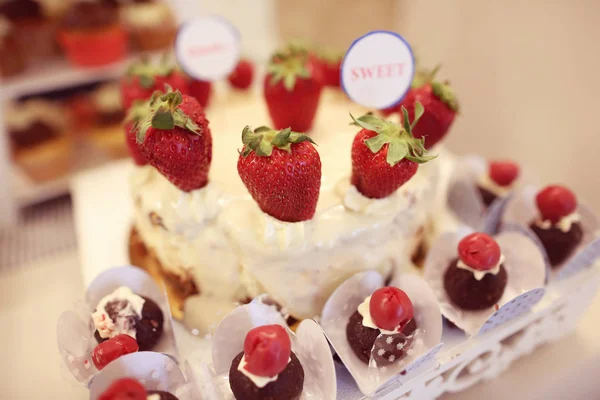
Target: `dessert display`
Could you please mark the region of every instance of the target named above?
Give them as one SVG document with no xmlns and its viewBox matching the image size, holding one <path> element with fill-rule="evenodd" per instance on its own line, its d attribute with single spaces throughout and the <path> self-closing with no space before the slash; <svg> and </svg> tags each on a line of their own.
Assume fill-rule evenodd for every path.
<svg viewBox="0 0 600 400">
<path fill-rule="evenodd" d="M 580 216 L 577 212 L 577 199 L 573 192 L 564 186 L 554 185 L 543 188 L 536 196 L 536 204 L 540 214 L 540 217 L 530 223 L 530 227 L 534 233 L 538 236 L 545 249 L 552 267 L 555 268 L 564 262 L 574 251 L 581 242 L 583 238 L 583 229 L 579 220 Z"/>
<path fill-rule="evenodd" d="M 158 305 L 150 299 L 134 294 L 130 288 L 122 286 L 101 299 L 92 315 L 95 328 L 94 336 L 100 344 L 119 335 L 124 334 L 128 335 L 135 339 L 141 351 L 151 350 L 158 342 L 162 336 L 164 319 L 163 313 Z"/>
<path fill-rule="evenodd" d="M 141 101 L 148 100 L 156 90 L 164 91 L 166 84 L 184 94 L 189 94 L 189 83 L 187 77 L 165 59 L 162 60 L 158 63 L 154 63 L 148 59 L 142 59 L 129 67 L 125 75 L 121 80 L 121 90 L 122 104 L 125 110 L 129 110 L 135 101 Z"/>
<path fill-rule="evenodd" d="M 310 66 L 308 54 L 305 50 L 291 46 L 283 51 L 275 54 L 272 58 L 268 68 L 268 72 L 264 79 L 263 87 L 265 99 L 274 128 L 279 129 L 290 128 L 295 131 L 306 132 L 311 130 L 319 104 L 322 90 L 322 80 L 314 75 L 314 71 Z"/>
<path fill-rule="evenodd" d="M 131 37 L 133 47 L 144 51 L 159 50 L 168 48 L 173 44 L 177 30 L 177 24 L 171 11 L 168 5 L 162 1 L 144 0 L 146 1 L 134 1 L 120 5 L 120 12 L 121 20 Z"/>
<path fill-rule="evenodd" d="M 253 81 L 254 73 L 254 66 L 252 62 L 245 59 L 239 61 L 234 70 L 227 78 L 228 81 L 233 88 L 237 89 L 244 90 L 248 89 L 251 85 Z M 201 104 L 205 105 L 199 100 Z"/>
<path fill-rule="evenodd" d="M 119 21 L 119 15 L 117 7 L 105 2 L 78 1 L 69 8 L 63 17 L 59 31 L 59 41 L 69 61 L 77 66 L 86 67 L 92 67 L 106 65 L 121 60 L 127 52 L 127 38 L 126 33 Z"/>
<path fill-rule="evenodd" d="M 150 351 L 155 351 L 170 355 L 175 360 L 178 356 L 166 294 L 156 285 L 148 274 L 138 268 L 130 267 L 121 267 L 107 270 L 96 278 L 89 286 L 86 292 L 85 303 L 75 309 L 66 311 L 60 316 L 57 329 L 57 336 L 61 355 L 67 366 L 76 379 L 84 383 L 97 379 L 99 372 L 103 372 L 117 361 L 129 356 Z"/>
<path fill-rule="evenodd" d="M 211 360 L 200 359 L 200 364 L 196 363 L 192 364 L 192 372 L 196 373 L 204 364 L 208 365 L 208 374 L 210 378 L 205 381 L 203 385 L 207 393 L 214 392 L 208 399 L 270 400 L 279 399 L 283 400 L 317 398 L 327 400 L 336 398 L 335 371 L 328 343 L 320 327 L 313 320 L 304 320 L 298 325 L 295 334 L 288 329 L 281 315 L 272 307 L 256 301 L 236 308 L 224 318 L 216 330 L 213 339 Z"/>
<path fill-rule="evenodd" d="M 382 274 L 373 271 L 356 274 L 340 285 L 328 300 L 322 312 L 321 323 L 327 337 L 341 360 L 356 381 L 361 391 L 367 396 L 392 379 L 404 379 L 406 374 L 398 375 L 402 370 L 411 370 L 411 365 L 421 359 L 433 356 L 439 347 L 442 331 L 442 323 L 439 309 L 435 295 L 423 280 L 415 275 L 402 274 L 394 277 L 386 287 Z"/>
<path fill-rule="evenodd" d="M 433 290 L 438 300 L 443 316 L 470 335 L 476 334 L 497 309 L 518 296 L 544 287 L 546 276 L 547 266 L 543 251 L 526 231 L 509 225 L 503 228 L 499 234 L 493 237 L 481 232 L 475 232 L 470 228 L 462 227 L 456 232 L 443 234 L 434 242 L 426 258 L 424 269 L 424 278 Z"/>
<path fill-rule="evenodd" d="M 453 304 L 464 310 L 479 310 L 491 307 L 499 301 L 503 294 L 507 283 L 507 272 L 503 264 L 504 258 L 496 241 L 490 236 L 484 233 L 476 232 L 464 237 L 458 244 L 458 257 L 450 263 L 444 275 L 444 288 Z"/>
<path fill-rule="evenodd" d="M 15 161 L 32 180 L 41 182 L 51 180 L 64 175 L 68 172 L 71 164 L 72 142 L 66 134 L 68 123 L 66 112 L 60 104 L 45 100 L 31 100 L 22 102 L 9 103 L 4 113 L 5 122 L 9 136 L 12 156 Z"/>
</svg>

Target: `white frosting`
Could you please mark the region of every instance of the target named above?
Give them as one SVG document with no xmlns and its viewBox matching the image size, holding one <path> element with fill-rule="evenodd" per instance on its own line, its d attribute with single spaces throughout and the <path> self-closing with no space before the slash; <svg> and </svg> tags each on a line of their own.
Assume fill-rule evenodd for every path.
<svg viewBox="0 0 600 400">
<path fill-rule="evenodd" d="M 399 327 L 392 331 L 386 330 L 378 327 L 374 322 L 371 317 L 370 312 L 370 302 L 371 296 L 369 296 L 359 305 L 358 310 L 359 314 L 363 317 L 362 324 L 363 326 L 374 329 L 378 329 L 382 333 L 388 335 L 397 334 L 400 332 Z"/>
<path fill-rule="evenodd" d="M 121 96 L 118 84 L 108 84 L 102 86 L 94 91 L 93 96 L 93 100 L 95 105 L 101 110 L 105 112 L 119 111 L 122 107 L 121 102 Z"/>
<path fill-rule="evenodd" d="M 279 221 L 263 213 L 249 195 L 238 175 L 236 167 L 243 123 L 259 126 L 270 120 L 260 98 L 238 103 L 217 96 L 210 115 L 213 140 L 213 164 L 211 168 L 209 185 L 197 191 L 183 193 L 151 167 L 136 168 L 131 179 L 135 210 L 135 225 L 145 243 L 169 272 L 184 276 L 189 273 L 194 277 L 202 294 L 236 301 L 265 292 L 297 318 L 311 318 L 319 314 L 327 298 L 341 282 L 360 271 L 377 270 L 386 276 L 393 269 L 404 265 L 416 242 L 416 233 L 425 222 L 429 211 L 429 200 L 433 198 L 431 180 L 437 173 L 436 160 L 420 166 L 417 175 L 386 199 L 366 199 L 351 185 L 347 177 L 351 170 L 350 149 L 356 128 L 348 125 L 348 108 L 356 105 L 328 103 L 326 91 L 319 113 L 319 120 L 327 122 L 326 126 L 317 125 L 311 135 L 317 143 L 322 165 L 322 178 L 320 195 L 315 216 L 309 221 L 290 223 Z M 151 224 L 149 213 L 155 213 L 162 218 L 164 228 Z"/>
<path fill-rule="evenodd" d="M 565 233 L 570 231 L 572 224 L 576 222 L 579 222 L 581 218 L 579 213 L 574 212 L 560 219 L 556 224 L 552 224 L 552 222 L 548 220 L 544 220 L 540 218 L 540 219 L 536 220 L 535 224 L 542 229 L 548 230 L 552 227 L 558 227 L 561 231 Z"/>
<path fill-rule="evenodd" d="M 132 26 L 145 27 L 159 27 L 172 16 L 168 7 L 161 3 L 136 3 L 127 5 L 121 8 L 121 17 L 125 23 Z"/>
<path fill-rule="evenodd" d="M 247 377 L 259 388 L 265 387 L 269 383 L 274 382 L 278 379 L 278 375 L 271 377 L 265 377 L 256 375 L 251 373 L 244 368 L 247 363 L 244 356 L 240 361 L 240 363 L 238 366 L 238 370 Z M 292 360 L 288 358 L 288 364 Z"/>
<path fill-rule="evenodd" d="M 8 103 L 6 110 L 3 115 L 6 123 L 9 128 L 19 130 L 26 129 L 38 120 L 56 128 L 62 129 L 66 127 L 67 121 L 64 110 L 61 106 L 49 101 L 39 100 L 34 99 L 20 103 Z"/>
<path fill-rule="evenodd" d="M 490 178 L 488 173 L 482 175 L 478 181 L 478 184 L 483 188 L 493 193 L 498 197 L 504 197 L 509 194 L 512 190 L 517 180 L 513 181 L 510 185 L 504 186 L 499 185 Z"/>
<path fill-rule="evenodd" d="M 471 267 L 466 264 L 459 258 L 457 264 L 457 268 L 467 270 L 472 272 L 475 278 L 475 279 L 479 281 L 483 279 L 486 274 L 498 275 L 501 265 L 505 259 L 504 255 L 501 254 L 500 258 L 497 264 L 492 268 L 488 270 L 482 271 L 475 269 Z"/>
<path fill-rule="evenodd" d="M 147 396 L 147 400 L 160 400 L 160 395 L 155 393 L 156 394 L 152 394 Z"/>
<path fill-rule="evenodd" d="M 102 298 L 96 307 L 96 311 L 91 315 L 95 326 L 99 333 L 100 337 L 105 338 L 111 338 L 120 334 L 126 334 L 136 339 L 136 330 L 131 318 L 133 316 L 140 318 L 142 310 L 145 300 L 141 297 L 133 293 L 130 288 L 122 286 L 118 288 L 110 294 Z M 108 303 L 115 301 L 124 301 L 128 302 L 125 307 L 119 311 L 115 320 L 111 320 L 105 308 Z"/>
</svg>

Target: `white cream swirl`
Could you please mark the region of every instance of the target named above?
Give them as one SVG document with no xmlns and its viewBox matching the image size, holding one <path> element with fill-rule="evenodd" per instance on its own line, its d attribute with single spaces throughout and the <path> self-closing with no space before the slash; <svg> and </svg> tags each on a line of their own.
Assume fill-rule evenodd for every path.
<svg viewBox="0 0 600 400">
<path fill-rule="evenodd" d="M 362 324 L 363 326 L 374 329 L 378 329 L 382 334 L 390 335 L 397 334 L 401 331 L 399 330 L 400 326 L 396 329 L 392 331 L 386 330 L 377 326 L 372 319 L 370 312 L 370 304 L 371 296 L 368 296 L 358 307 L 359 314 L 363 317 Z"/>
<path fill-rule="evenodd" d="M 510 184 L 506 186 L 502 186 L 498 184 L 489 177 L 488 173 L 481 175 L 478 181 L 479 186 L 485 189 L 494 194 L 498 197 L 504 197 L 508 195 L 512 191 L 517 180 L 514 181 Z"/>
<path fill-rule="evenodd" d="M 581 217 L 579 213 L 575 212 L 561 218 L 556 224 L 552 224 L 552 222 L 548 220 L 544 220 L 540 218 L 540 219 L 536 220 L 535 224 L 542 229 L 547 230 L 551 228 L 551 227 L 555 227 L 559 228 L 562 232 L 566 233 L 570 231 L 573 224 L 580 221 Z"/>
<path fill-rule="evenodd" d="M 120 334 L 126 334 L 136 339 L 136 334 L 135 325 L 132 317 L 141 318 L 142 311 L 145 301 L 143 298 L 133 293 L 129 287 L 122 286 L 100 300 L 92 317 L 95 326 L 101 338 L 111 338 Z M 110 318 L 106 310 L 107 304 L 120 301 L 124 303 L 124 307 L 118 311 L 114 320 Z"/>
<path fill-rule="evenodd" d="M 244 368 L 247 363 L 244 355 L 240 361 L 237 369 L 244 375 L 250 379 L 258 388 L 264 388 L 268 383 L 275 382 L 278 378 L 278 374 L 271 377 L 267 377 L 256 375 L 250 372 Z M 288 359 L 288 365 L 291 361 L 291 358 Z"/>
<path fill-rule="evenodd" d="M 484 271 L 475 269 L 469 266 L 465 263 L 459 258 L 457 262 L 457 268 L 463 269 L 472 272 L 476 280 L 480 281 L 484 278 L 486 274 L 498 275 L 501 266 L 505 259 L 504 255 L 501 254 L 498 263 L 493 267 L 489 269 Z"/>
</svg>

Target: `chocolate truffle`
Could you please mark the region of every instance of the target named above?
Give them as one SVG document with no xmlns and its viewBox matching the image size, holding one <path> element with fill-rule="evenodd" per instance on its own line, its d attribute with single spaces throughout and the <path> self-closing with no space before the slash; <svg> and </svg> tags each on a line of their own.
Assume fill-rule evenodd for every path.
<svg viewBox="0 0 600 400">
<path fill-rule="evenodd" d="M 583 237 L 583 230 L 581 224 L 577 222 L 572 223 L 571 227 L 568 232 L 564 232 L 558 227 L 553 225 L 546 229 L 539 226 L 534 222 L 529 226 L 538 237 L 546 250 L 552 268 L 557 267 L 567 260 L 581 242 Z"/>
<path fill-rule="evenodd" d="M 486 208 L 490 206 L 496 199 L 497 198 L 496 194 L 486 189 L 481 186 L 477 186 L 478 190 L 481 196 L 483 202 Z"/>
<path fill-rule="evenodd" d="M 389 335 L 383 334 L 377 329 L 367 327 L 362 324 L 363 318 L 357 309 L 351 316 L 346 327 L 346 335 L 349 345 L 360 360 L 368 364 L 372 354 L 377 365 L 382 366 L 389 365 L 399 360 L 404 357 L 413 340 L 413 334 L 418 327 L 414 318 L 405 326 L 401 333 Z M 381 338 L 377 338 L 381 335 Z"/>
<path fill-rule="evenodd" d="M 278 374 L 277 380 L 269 383 L 262 388 L 257 387 L 251 379 L 237 369 L 244 355 L 243 350 L 233 359 L 229 373 L 229 383 L 234 396 L 238 400 L 296 400 L 300 398 L 303 389 L 304 379 L 304 371 L 300 362 L 294 352 L 290 352 L 290 361 L 282 372 Z"/>
<path fill-rule="evenodd" d="M 163 332 L 164 316 L 159 306 L 152 300 L 142 296 L 144 303 L 141 313 L 141 318 L 138 318 L 134 315 L 131 316 L 136 332 L 136 338 L 139 347 L 139 351 L 146 351 L 150 350 L 157 344 L 161 337 Z M 128 302 L 125 299 L 112 301 L 106 304 L 105 310 L 109 317 L 114 321 L 121 310 L 127 306 Z M 97 330 L 94 335 L 99 344 L 108 338 L 101 338 Z"/>
<path fill-rule="evenodd" d="M 460 308 L 466 310 L 473 311 L 485 309 L 494 306 L 501 298 L 504 292 L 507 282 L 507 273 L 504 265 L 500 265 L 499 273 L 495 274 L 487 273 L 481 280 L 477 280 L 472 271 L 457 267 L 458 258 L 451 262 L 444 275 L 444 287 L 451 301 Z"/>
<path fill-rule="evenodd" d="M 178 400 L 178 398 L 174 395 L 168 392 L 162 391 L 156 391 L 152 390 L 147 392 L 147 395 L 148 399 L 155 400 Z M 153 395 L 156 397 L 157 394 L 158 396 L 159 397 L 155 399 L 155 398 L 151 397 Z"/>
</svg>

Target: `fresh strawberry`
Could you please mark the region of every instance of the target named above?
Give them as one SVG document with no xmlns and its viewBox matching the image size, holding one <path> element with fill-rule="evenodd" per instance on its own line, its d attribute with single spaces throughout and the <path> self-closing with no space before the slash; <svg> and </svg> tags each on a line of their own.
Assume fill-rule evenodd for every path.
<svg viewBox="0 0 600 400">
<path fill-rule="evenodd" d="M 361 194 L 369 198 L 383 198 L 389 196 L 410 179 L 417 172 L 418 164 L 424 163 L 436 157 L 434 156 L 427 156 L 422 139 L 413 137 L 412 131 L 423 113 L 423 106 L 418 102 L 415 106 L 415 118 L 411 125 L 408 121 L 407 111 L 403 108 L 404 121 L 403 126 L 368 114 L 356 119 L 352 117 L 354 124 L 363 128 L 355 137 L 352 146 L 351 154 L 352 162 L 352 171 L 351 182 Z"/>
<path fill-rule="evenodd" d="M 241 179 L 253 198 L 258 204 L 262 211 L 282 221 L 291 222 L 297 222 L 311 219 L 315 212 L 319 194 L 321 178 L 321 162 L 312 140 L 306 135 L 294 132 L 289 128 L 279 131 L 266 127 L 260 127 L 253 131 L 247 125 L 242 132 L 242 139 L 244 146 L 239 156 L 237 168 Z"/>
<path fill-rule="evenodd" d="M 192 97 L 182 94 L 178 91 L 173 92 L 170 88 L 168 92 L 163 94 L 157 93 L 146 104 L 147 109 L 144 117 L 134 125 L 139 146 L 146 160 L 177 187 L 186 192 L 204 187 L 208 182 L 208 175 L 212 157 L 212 139 L 208 121 L 205 116 L 202 106 Z"/>
<path fill-rule="evenodd" d="M 459 105 L 455 96 L 448 82 L 442 82 L 434 80 L 434 76 L 439 68 L 435 68 L 429 75 L 421 74 L 416 75 L 417 79 L 414 79 L 412 87 L 398 106 L 407 109 L 409 118 L 413 119 L 415 112 L 415 104 L 418 102 L 424 106 L 425 112 L 421 119 L 419 124 L 413 131 L 414 138 L 425 138 L 425 147 L 429 149 L 439 142 L 448 132 L 459 109 Z"/>
<path fill-rule="evenodd" d="M 316 55 L 316 63 L 321 75 L 323 84 L 329 87 L 340 87 L 340 70 L 343 57 L 342 53 L 327 51 L 319 51 Z"/>
<path fill-rule="evenodd" d="M 126 74 L 121 81 L 121 89 L 122 103 L 125 110 L 128 110 L 136 100 L 148 100 L 156 90 L 165 91 L 165 84 L 185 94 L 189 94 L 189 86 L 187 77 L 176 69 L 174 66 L 168 64 L 166 60 L 162 60 L 160 63 L 156 65 L 145 59 L 137 63 L 131 65 Z"/>
<path fill-rule="evenodd" d="M 248 60 L 243 59 L 238 62 L 236 67 L 232 73 L 228 76 L 228 80 L 231 85 L 235 88 L 244 90 L 249 88 L 252 84 L 254 73 L 254 65 Z"/>
<path fill-rule="evenodd" d="M 189 95 L 195 98 L 202 107 L 206 108 L 208 105 L 211 97 L 212 91 L 212 83 L 208 81 L 204 81 L 192 79 L 189 84 L 190 92 L 189 90 Z"/>
<path fill-rule="evenodd" d="M 147 106 L 145 102 L 137 102 L 130 108 L 124 124 L 125 141 L 131 157 L 136 165 L 141 166 L 145 165 L 148 163 L 138 144 L 136 136 L 137 133 L 135 127 L 137 123 L 138 123 L 145 117 L 148 110 Z"/>
<path fill-rule="evenodd" d="M 289 48 L 285 51 L 276 54 L 269 65 L 267 74 L 264 81 L 264 93 L 270 116 L 276 129 L 282 129 L 289 127 L 295 131 L 305 132 L 311 130 L 319 102 L 323 84 L 316 78 L 308 61 L 308 56 L 305 51 Z"/>
</svg>

